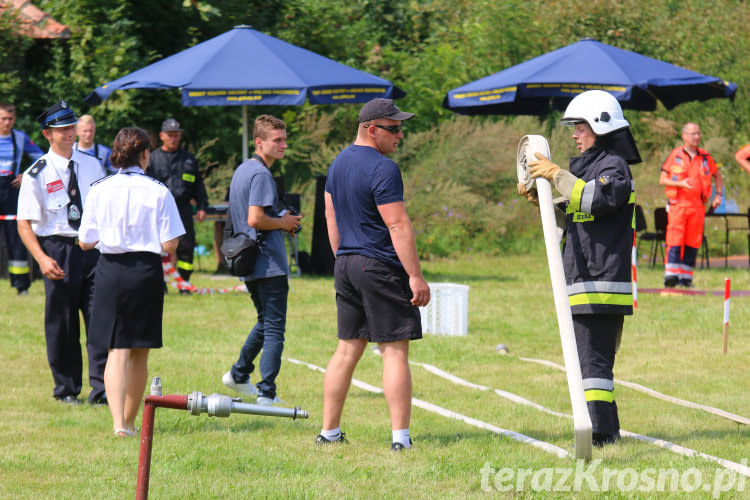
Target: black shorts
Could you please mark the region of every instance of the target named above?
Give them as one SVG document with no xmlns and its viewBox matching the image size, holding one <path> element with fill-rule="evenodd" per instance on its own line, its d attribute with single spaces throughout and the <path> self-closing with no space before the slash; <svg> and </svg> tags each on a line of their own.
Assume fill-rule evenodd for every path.
<svg viewBox="0 0 750 500">
<path fill-rule="evenodd" d="M 338 338 L 346 340 L 350 339 L 365 338 L 372 342 L 390 342 L 404 340 L 414 340 L 422 338 L 421 320 L 419 309 L 410 303 L 412 295 L 407 274 L 402 268 L 398 268 L 375 259 L 359 255 L 341 255 L 336 260 L 334 270 L 338 326 Z"/>
</svg>

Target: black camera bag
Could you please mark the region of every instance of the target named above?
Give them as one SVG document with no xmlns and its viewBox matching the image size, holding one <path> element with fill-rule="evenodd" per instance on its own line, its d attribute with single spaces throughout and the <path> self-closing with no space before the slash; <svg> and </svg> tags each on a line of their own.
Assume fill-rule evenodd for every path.
<svg viewBox="0 0 750 500">
<path fill-rule="evenodd" d="M 232 276 L 245 277 L 252 275 L 258 252 L 258 248 L 263 239 L 263 234 L 259 231 L 257 238 L 252 238 L 246 233 L 234 233 L 232 223 L 230 210 L 227 206 L 227 214 L 225 223 L 224 238 L 221 248 L 228 271 Z"/>
</svg>

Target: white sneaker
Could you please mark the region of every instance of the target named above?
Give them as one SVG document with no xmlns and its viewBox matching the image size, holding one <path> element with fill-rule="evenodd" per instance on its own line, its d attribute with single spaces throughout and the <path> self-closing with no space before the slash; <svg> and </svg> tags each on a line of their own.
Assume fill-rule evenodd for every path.
<svg viewBox="0 0 750 500">
<path fill-rule="evenodd" d="M 260 406 L 274 406 L 284 404 L 286 403 L 278 397 L 271 398 L 262 396 L 258 396 L 256 404 Z"/>
<path fill-rule="evenodd" d="M 259 395 L 257 389 L 251 384 L 249 379 L 244 383 L 239 383 L 235 382 L 230 370 L 223 375 L 222 381 L 225 386 L 245 395 L 255 396 Z"/>
</svg>

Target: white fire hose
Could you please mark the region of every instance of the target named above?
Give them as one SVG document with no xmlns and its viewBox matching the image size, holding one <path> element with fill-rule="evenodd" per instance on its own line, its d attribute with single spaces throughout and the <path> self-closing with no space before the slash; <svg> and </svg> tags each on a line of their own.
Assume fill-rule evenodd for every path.
<svg viewBox="0 0 750 500">
<path fill-rule="evenodd" d="M 548 142 L 542 135 L 528 135 L 523 137 L 519 143 L 517 154 L 517 169 L 518 181 L 526 186 L 527 191 L 533 188 L 535 180 L 550 273 L 557 316 L 574 422 L 575 448 L 575 458 L 589 460 L 592 456 L 592 425 L 587 409 L 571 312 L 567 292 L 553 203 L 551 183 L 544 178 L 530 179 L 528 172 L 528 162 L 535 159 L 535 153 L 540 153 L 549 159 L 550 153 Z"/>
</svg>

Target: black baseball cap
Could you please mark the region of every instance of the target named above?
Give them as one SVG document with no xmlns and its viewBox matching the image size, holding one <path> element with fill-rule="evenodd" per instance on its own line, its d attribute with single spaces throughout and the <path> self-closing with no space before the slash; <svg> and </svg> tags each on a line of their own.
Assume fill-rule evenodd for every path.
<svg viewBox="0 0 750 500">
<path fill-rule="evenodd" d="M 359 112 L 359 122 L 362 123 L 380 118 L 384 118 L 401 121 L 408 120 L 414 117 L 416 114 L 401 111 L 394 103 L 393 99 L 379 98 L 375 98 L 365 104 Z"/>
<path fill-rule="evenodd" d="M 173 118 L 168 118 L 162 123 L 161 130 L 163 132 L 180 131 L 181 133 L 181 128 L 179 122 Z"/>
<path fill-rule="evenodd" d="M 77 124 L 78 120 L 74 112 L 64 100 L 60 100 L 38 116 L 35 118 L 41 125 L 42 130 L 43 130 L 49 127 L 56 128 Z"/>
</svg>

